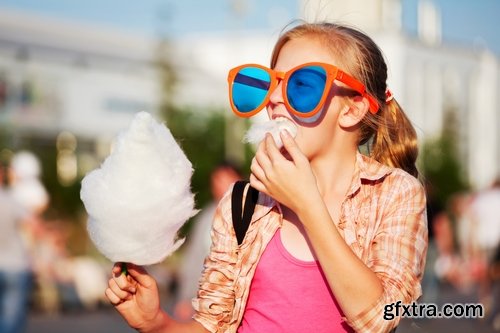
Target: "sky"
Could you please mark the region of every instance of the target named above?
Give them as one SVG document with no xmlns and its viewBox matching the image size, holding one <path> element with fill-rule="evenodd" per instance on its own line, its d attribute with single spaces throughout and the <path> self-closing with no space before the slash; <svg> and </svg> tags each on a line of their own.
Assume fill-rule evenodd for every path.
<svg viewBox="0 0 500 333">
<path fill-rule="evenodd" d="M 84 1 L 70 0 L 0 0 L 0 9 L 4 7 L 23 10 L 66 19 L 83 21 L 112 27 L 140 34 L 152 35 L 165 34 L 175 37 L 199 31 L 212 31 L 232 29 L 266 29 L 276 31 L 299 15 L 299 7 L 298 0 L 170 0 L 88 0 Z M 485 45 L 500 56 L 500 26 L 498 19 L 500 12 L 500 0 L 433 0 L 442 16 L 442 34 L 445 41 L 463 44 Z M 416 12 L 418 0 L 403 0 L 403 25 L 408 34 L 416 34 L 417 16 Z"/>
<path fill-rule="evenodd" d="M 166 31 L 175 36 L 198 31 L 208 31 L 232 29 L 236 27 L 245 29 L 264 28 L 274 28 L 273 24 L 280 27 L 298 15 L 298 7 L 297 0 L 185 0 L 178 1 L 174 0 L 88 0 L 84 1 L 72 0 L 0 0 L 0 9 L 4 7 L 25 10 L 60 17 L 98 23 L 149 35 Z M 246 14 L 242 17 L 234 14 L 238 8 Z M 270 21 L 270 11 L 275 17 Z"/>
<path fill-rule="evenodd" d="M 442 15 L 442 31 L 443 39 L 449 42 L 458 43 L 471 43 L 475 45 L 487 45 L 488 48 L 500 56 L 500 0 L 432 0 Z M 416 35 L 417 9 L 416 11 L 418 0 L 403 0 L 404 4 L 403 17 L 403 24 L 407 31 Z"/>
</svg>

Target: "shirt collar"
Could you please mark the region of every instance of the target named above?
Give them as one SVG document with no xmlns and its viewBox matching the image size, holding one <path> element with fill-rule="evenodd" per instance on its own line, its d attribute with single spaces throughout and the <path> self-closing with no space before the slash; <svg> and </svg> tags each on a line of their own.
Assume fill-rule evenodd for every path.
<svg viewBox="0 0 500 333">
<path fill-rule="evenodd" d="M 385 177 L 390 174 L 393 170 L 393 168 L 382 164 L 372 158 L 362 154 L 358 150 L 356 157 L 356 163 L 355 170 L 349 191 L 347 193 L 347 197 L 354 195 L 359 189 L 364 182 L 375 182 Z"/>
</svg>

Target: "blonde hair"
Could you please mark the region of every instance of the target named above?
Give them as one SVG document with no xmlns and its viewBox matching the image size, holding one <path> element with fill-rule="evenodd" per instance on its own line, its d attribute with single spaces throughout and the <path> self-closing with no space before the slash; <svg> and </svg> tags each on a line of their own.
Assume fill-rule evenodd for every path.
<svg viewBox="0 0 500 333">
<path fill-rule="evenodd" d="M 280 50 L 288 41 L 304 37 L 314 37 L 319 39 L 323 44 L 329 48 L 335 58 L 340 63 L 334 64 L 350 74 L 365 85 L 366 89 L 377 101 L 380 107 L 376 114 L 368 112 L 361 122 L 358 145 L 367 145 L 371 157 L 383 164 L 402 169 L 418 178 L 418 171 L 415 164 L 418 152 L 416 131 L 400 106 L 394 98 L 386 103 L 387 79 L 387 66 L 381 51 L 372 39 L 359 30 L 347 26 L 323 22 L 321 23 L 303 23 L 284 32 L 280 37 L 275 45 L 271 59 L 271 68 L 275 67 Z"/>
</svg>

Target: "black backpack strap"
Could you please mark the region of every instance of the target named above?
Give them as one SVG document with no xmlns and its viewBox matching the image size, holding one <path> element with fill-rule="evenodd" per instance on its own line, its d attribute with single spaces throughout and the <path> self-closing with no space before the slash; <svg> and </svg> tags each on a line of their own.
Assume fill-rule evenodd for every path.
<svg viewBox="0 0 500 333">
<path fill-rule="evenodd" d="M 251 220 L 255 207 L 257 203 L 258 197 L 259 192 L 255 189 L 253 187 L 249 186 L 245 202 L 242 206 L 243 195 L 246 185 L 250 182 L 246 181 L 237 181 L 234 185 L 232 193 L 231 201 L 232 217 L 233 225 L 239 246 L 242 243 Z M 242 207 L 243 205 L 243 213 L 242 211 Z"/>
</svg>

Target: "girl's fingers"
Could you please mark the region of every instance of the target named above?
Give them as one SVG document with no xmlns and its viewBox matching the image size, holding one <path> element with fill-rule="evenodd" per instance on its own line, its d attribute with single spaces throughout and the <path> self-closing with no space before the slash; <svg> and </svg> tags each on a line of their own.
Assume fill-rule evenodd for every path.
<svg viewBox="0 0 500 333">
<path fill-rule="evenodd" d="M 267 139 L 263 141 L 264 145 L 259 146 L 259 148 L 256 153 L 254 158 L 258 163 L 263 170 L 268 170 L 271 166 L 271 162 L 265 147 L 265 142 Z"/>
<path fill-rule="evenodd" d="M 105 291 L 105 296 L 107 297 L 111 304 L 116 305 L 120 304 L 122 301 L 122 299 L 115 294 L 110 288 L 107 288 Z"/>
<path fill-rule="evenodd" d="M 135 287 L 135 281 L 130 277 L 124 274 L 120 273 L 118 274 L 114 274 L 112 278 L 120 289 L 125 290 L 127 290 L 131 292 L 134 291 Z"/>
<path fill-rule="evenodd" d="M 253 174 L 251 174 L 249 179 L 250 181 L 250 185 L 254 188 L 260 192 L 262 192 L 269 195 L 265 186 L 261 181 L 257 179 L 257 177 Z"/>
<path fill-rule="evenodd" d="M 127 267 L 129 275 L 134 281 L 143 287 L 150 289 L 156 287 L 156 282 L 148 273 L 142 266 L 140 266 L 133 264 L 127 264 Z"/>
<path fill-rule="evenodd" d="M 122 269 L 122 263 L 118 263 L 118 262 L 114 264 L 112 270 L 113 275 L 119 275 L 117 274 L 121 273 Z"/>
<path fill-rule="evenodd" d="M 284 130 L 280 132 L 280 134 L 281 138 L 285 149 L 286 149 L 290 156 L 294 161 L 297 161 L 303 158 L 303 154 L 296 142 L 293 138 L 288 131 Z"/>
<path fill-rule="evenodd" d="M 252 164 L 250 168 L 251 169 L 250 180 L 250 185 L 254 188 L 261 192 L 268 193 L 264 184 L 267 181 L 265 173 L 254 158 L 252 162 Z"/>
<path fill-rule="evenodd" d="M 251 173 L 258 179 L 262 181 L 266 180 L 265 179 L 265 173 L 261 166 L 260 165 L 257 159 L 254 157 L 251 164 L 250 169 Z"/>
<path fill-rule="evenodd" d="M 137 283 L 145 287 L 150 287 L 154 282 L 154 278 L 150 277 L 146 270 L 141 266 L 136 265 L 131 263 L 116 263 L 112 269 L 113 277 L 117 283 L 121 288 L 125 290 L 128 288 L 128 290 L 135 288 Z M 126 265 L 126 268 L 128 275 L 122 273 L 122 265 Z"/>
<path fill-rule="evenodd" d="M 282 155 L 278 148 L 274 139 L 271 134 L 267 134 L 265 140 L 265 146 L 269 160 L 270 160 L 273 164 L 277 159 L 282 158 Z"/>
<path fill-rule="evenodd" d="M 131 294 L 133 292 L 135 292 L 135 290 L 124 289 L 120 287 L 117 283 L 115 279 L 109 279 L 108 284 L 108 288 L 118 297 L 123 300 L 124 299 L 128 298 Z"/>
</svg>

